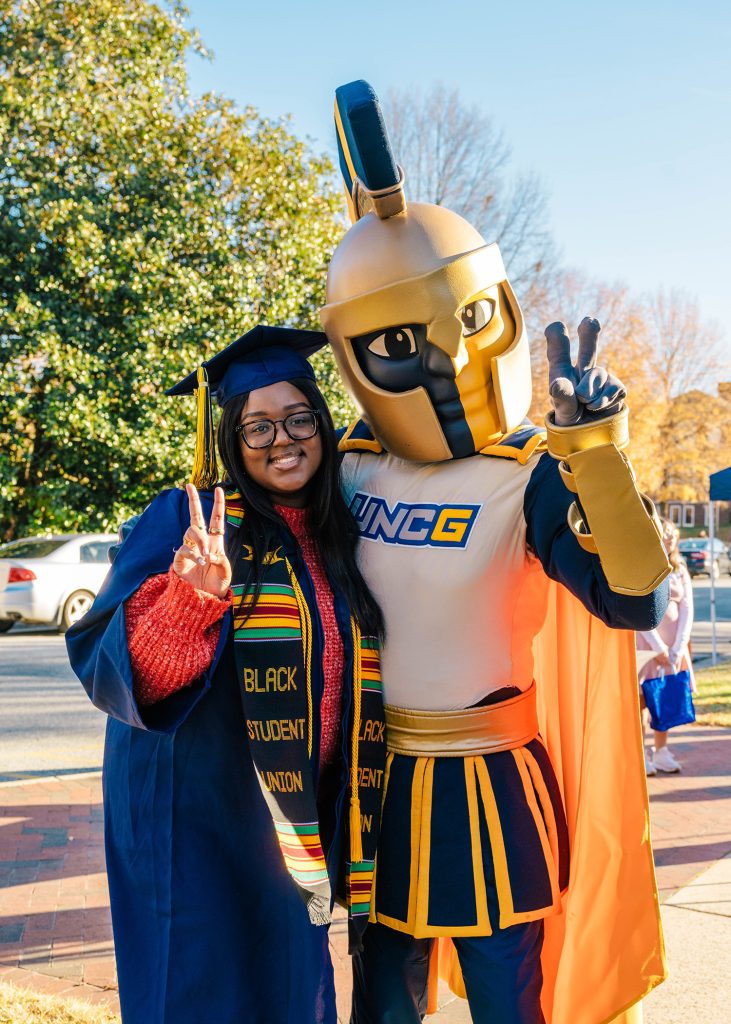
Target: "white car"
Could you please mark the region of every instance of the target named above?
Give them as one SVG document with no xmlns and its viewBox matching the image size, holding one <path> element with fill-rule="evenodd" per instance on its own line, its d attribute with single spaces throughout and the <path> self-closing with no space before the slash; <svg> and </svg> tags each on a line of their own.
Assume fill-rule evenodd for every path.
<svg viewBox="0 0 731 1024">
<path fill-rule="evenodd" d="M 20 539 L 0 546 L 0 633 L 7 632 L 17 621 L 54 625 L 62 633 L 88 611 L 109 569 L 108 550 L 118 539 L 114 534 L 64 534 Z"/>
</svg>

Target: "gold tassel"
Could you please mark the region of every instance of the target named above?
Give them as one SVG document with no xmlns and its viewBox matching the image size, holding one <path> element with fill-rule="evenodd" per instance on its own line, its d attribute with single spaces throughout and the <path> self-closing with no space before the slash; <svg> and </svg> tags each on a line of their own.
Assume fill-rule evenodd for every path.
<svg viewBox="0 0 731 1024">
<path fill-rule="evenodd" d="M 207 372 L 204 366 L 200 366 L 197 372 L 197 378 L 198 386 L 194 393 L 197 399 L 196 443 L 194 465 L 190 482 L 200 489 L 208 489 L 214 487 L 218 480 L 218 472 L 214 439 L 212 402 L 211 398 Z"/>
<path fill-rule="evenodd" d="M 359 796 L 351 796 L 350 807 L 350 842 L 351 864 L 360 863 L 363 859 L 361 827 L 361 817 Z"/>
<path fill-rule="evenodd" d="M 353 618 L 351 624 L 353 643 L 353 691 L 354 703 L 351 766 L 350 834 L 350 845 L 351 863 L 355 864 L 363 860 L 360 805 L 358 787 L 359 736 L 361 721 L 361 661 L 362 657 L 361 642 L 361 631 Z"/>
</svg>

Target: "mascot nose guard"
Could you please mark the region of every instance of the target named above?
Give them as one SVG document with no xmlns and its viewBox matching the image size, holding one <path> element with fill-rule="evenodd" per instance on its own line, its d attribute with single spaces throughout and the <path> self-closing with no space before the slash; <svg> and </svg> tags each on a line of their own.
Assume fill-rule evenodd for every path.
<svg viewBox="0 0 731 1024">
<path fill-rule="evenodd" d="M 439 205 L 406 202 L 403 171 L 394 160 L 377 96 L 365 81 L 355 81 L 336 90 L 335 117 L 341 168 L 345 182 L 352 225 L 335 252 L 327 276 L 327 303 L 320 315 L 343 376 L 376 438 L 393 454 L 412 461 L 435 462 L 473 455 L 519 426 L 527 414 L 531 399 L 530 355 L 521 310 L 507 277 L 497 244 L 489 244 L 463 218 Z"/>
</svg>

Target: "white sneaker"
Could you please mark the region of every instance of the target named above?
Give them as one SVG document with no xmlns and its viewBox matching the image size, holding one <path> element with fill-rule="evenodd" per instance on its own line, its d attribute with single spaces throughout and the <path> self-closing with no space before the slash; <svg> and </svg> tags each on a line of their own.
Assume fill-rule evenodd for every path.
<svg viewBox="0 0 731 1024">
<path fill-rule="evenodd" d="M 657 769 L 653 761 L 652 751 L 645 750 L 645 762 L 646 776 L 653 776 L 657 774 Z"/>
<path fill-rule="evenodd" d="M 663 747 L 654 752 L 654 756 L 653 760 L 654 766 L 658 771 L 665 773 L 677 773 L 681 771 L 681 765 L 675 758 L 668 747 Z"/>
</svg>

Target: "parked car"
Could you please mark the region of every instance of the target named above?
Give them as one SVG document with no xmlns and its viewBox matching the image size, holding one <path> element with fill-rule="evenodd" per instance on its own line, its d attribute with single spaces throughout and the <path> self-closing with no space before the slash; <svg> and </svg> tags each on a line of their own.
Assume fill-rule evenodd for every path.
<svg viewBox="0 0 731 1024">
<path fill-rule="evenodd" d="M 88 611 L 109 569 L 108 550 L 118 539 L 114 534 L 67 534 L 27 538 L 0 545 L 0 633 L 7 632 L 17 621 L 54 625 L 62 633 Z"/>
<path fill-rule="evenodd" d="M 721 540 L 713 539 L 713 558 L 711 558 L 711 538 L 688 538 L 679 542 L 679 550 L 685 561 L 689 572 L 691 576 L 703 574 L 713 575 L 713 579 L 718 579 L 722 572 L 731 574 L 731 561 L 728 550 Z"/>
</svg>

